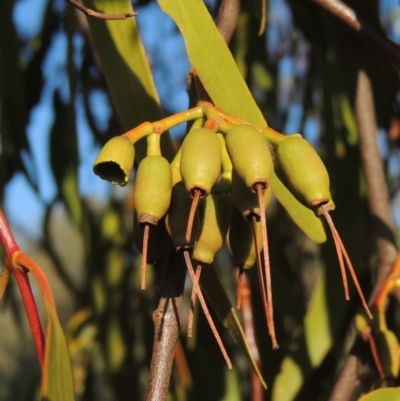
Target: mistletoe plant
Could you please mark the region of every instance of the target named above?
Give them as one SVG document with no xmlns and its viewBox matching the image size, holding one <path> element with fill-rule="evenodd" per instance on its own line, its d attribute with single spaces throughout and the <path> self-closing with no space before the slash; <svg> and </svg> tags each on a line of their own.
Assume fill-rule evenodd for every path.
<svg viewBox="0 0 400 401">
<path fill-rule="evenodd" d="M 124 185 L 128 183 L 134 163 L 134 143 L 147 136 L 147 156 L 139 163 L 135 178 L 133 200 L 137 222 L 143 229 L 143 237 L 136 242 L 142 253 L 142 289 L 145 288 L 146 264 L 162 264 L 167 259 L 170 247 L 183 254 L 189 274 L 193 283 L 188 332 L 191 336 L 194 305 L 197 296 L 230 369 L 232 365 L 209 313 L 199 283 L 202 268 L 207 269 L 213 263 L 215 255 L 223 246 L 228 233 L 229 242 L 235 265 L 239 268 L 237 295 L 237 307 L 241 306 L 243 271 L 256 263 L 265 314 L 273 348 L 279 348 L 274 326 L 272 295 L 272 284 L 269 259 L 266 214 L 273 190 L 271 183 L 273 172 L 278 176 L 297 200 L 314 212 L 314 225 L 321 216 L 327 220 L 335 244 L 340 266 L 346 300 L 349 296 L 345 267 L 346 262 L 367 316 L 372 318 L 349 257 L 329 213 L 336 208 L 330 194 L 328 173 L 321 159 L 309 143 L 298 134 L 286 136 L 268 127 L 257 126 L 225 112 L 207 102 L 201 101 L 198 106 L 191 109 L 152 123 L 146 122 L 118 137 L 112 138 L 103 148 L 94 164 L 94 173 L 113 184 Z M 195 120 L 171 164 L 161 155 L 160 136 L 174 125 Z"/>
</svg>

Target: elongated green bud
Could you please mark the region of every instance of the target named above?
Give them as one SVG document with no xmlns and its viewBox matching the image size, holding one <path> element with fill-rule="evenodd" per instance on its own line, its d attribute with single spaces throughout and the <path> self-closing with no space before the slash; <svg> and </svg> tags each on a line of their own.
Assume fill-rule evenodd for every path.
<svg viewBox="0 0 400 401">
<path fill-rule="evenodd" d="M 261 214 L 260 208 L 257 196 L 254 192 L 250 191 L 245 183 L 237 173 L 236 169 L 233 169 L 232 174 L 232 183 L 231 194 L 233 202 L 237 209 L 241 212 L 244 217 L 248 218 L 252 215 L 256 215 L 258 220 L 260 218 Z M 266 210 L 271 200 L 272 192 L 271 187 L 268 187 L 264 193 L 264 204 Z"/>
<path fill-rule="evenodd" d="M 128 183 L 134 162 L 135 152 L 132 143 L 126 137 L 118 136 L 111 139 L 104 145 L 94 164 L 93 169 L 94 173 L 103 179 L 115 184 L 123 186 Z"/>
<path fill-rule="evenodd" d="M 303 138 L 291 136 L 283 140 L 277 148 L 276 159 L 279 169 L 292 192 L 301 203 L 315 210 L 318 215 L 320 214 L 318 208 L 323 205 L 330 210 L 334 209 L 334 205 L 332 201 L 329 186 L 330 185 L 328 173 L 324 164 L 314 148 Z"/>
<path fill-rule="evenodd" d="M 148 242 L 147 251 L 147 255 L 146 264 L 153 264 L 158 261 L 165 259 L 167 253 L 170 246 L 172 245 L 170 237 L 166 230 L 165 223 L 165 218 L 162 218 L 156 226 L 151 227 Z M 144 227 L 141 225 L 139 223 L 136 212 L 134 210 L 133 236 L 133 240 L 136 246 L 141 253 L 143 248 Z"/>
<path fill-rule="evenodd" d="M 397 378 L 399 373 L 400 360 L 399 357 L 399 345 L 398 340 L 396 336 L 393 332 L 388 330 L 378 332 L 376 339 L 376 345 L 378 353 L 379 359 L 386 377 L 392 377 Z"/>
<path fill-rule="evenodd" d="M 171 238 L 176 250 L 192 249 L 198 236 L 199 228 L 199 215 L 198 210 L 196 211 L 192 230 L 191 237 L 188 241 L 186 238 L 187 227 L 192 201 L 183 183 L 179 182 L 173 186 L 171 202 L 165 221 L 167 230 Z"/>
<path fill-rule="evenodd" d="M 233 261 L 235 266 L 246 268 L 250 268 L 255 264 L 257 256 L 254 240 L 252 224 L 249 220 L 246 219 L 236 207 L 233 207 L 232 214 L 231 223 L 228 235 L 231 252 L 233 256 Z M 257 242 L 260 248 L 258 252 L 261 252 L 263 247 L 262 236 L 262 231 L 261 222 L 256 222 L 257 232 Z"/>
<path fill-rule="evenodd" d="M 237 125 L 230 130 L 226 136 L 226 142 L 227 150 L 231 159 L 233 167 L 251 191 L 256 192 L 256 186 L 261 183 L 264 189 L 268 188 L 270 177 L 273 171 L 273 163 L 270 149 L 267 142 L 261 133 L 256 130 L 252 125 Z"/>
<path fill-rule="evenodd" d="M 216 253 L 223 247 L 231 219 L 232 205 L 232 201 L 229 195 L 222 194 L 216 195 L 212 194 L 200 202 L 200 230 L 198 239 L 193 251 L 193 259 L 206 264 L 211 264 L 214 259 Z"/>
<path fill-rule="evenodd" d="M 161 156 L 148 156 L 141 161 L 138 167 L 135 179 L 133 198 L 134 207 L 138 216 L 138 220 L 140 224 L 146 224 L 157 225 L 158 221 L 167 213 L 171 201 L 172 185 L 172 174 L 170 166 L 167 160 Z"/>
<path fill-rule="evenodd" d="M 216 133 L 206 128 L 195 128 L 190 131 L 185 138 L 181 147 L 182 151 L 180 163 L 180 170 L 182 178 L 187 190 L 193 195 L 193 191 L 196 189 L 201 191 L 202 197 L 206 196 L 210 193 L 211 189 L 218 179 L 221 171 L 221 146 L 220 141 Z"/>
</svg>

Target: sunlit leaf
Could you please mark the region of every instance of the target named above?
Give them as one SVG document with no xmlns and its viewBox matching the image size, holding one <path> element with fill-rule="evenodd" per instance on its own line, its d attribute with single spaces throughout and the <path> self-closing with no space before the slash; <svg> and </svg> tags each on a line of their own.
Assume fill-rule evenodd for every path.
<svg viewBox="0 0 400 401">
<path fill-rule="evenodd" d="M 359 397 L 359 401 L 400 401 L 400 387 L 395 387 L 397 388 L 389 388 L 379 389 L 375 390 L 364 396 L 360 398 Z"/>
<path fill-rule="evenodd" d="M 265 382 L 254 358 L 242 327 L 226 292 L 220 280 L 220 278 L 213 264 L 211 264 L 202 270 L 200 281 L 201 286 L 208 300 L 211 304 L 224 326 L 228 328 L 235 339 L 238 343 L 249 360 L 253 369 L 259 378 L 264 388 L 268 388 Z"/>
<path fill-rule="evenodd" d="M 203 1 L 199 0 L 158 0 L 159 4 L 164 11 L 171 16 L 182 33 L 185 41 L 188 56 L 206 90 L 215 104 L 222 109 L 255 124 L 265 126 L 266 122 L 238 69 L 232 55 L 218 31 Z"/>
<path fill-rule="evenodd" d="M 46 343 L 44 365 L 42 383 L 42 395 L 45 400 L 54 401 L 70 401 L 74 400 L 74 392 L 71 367 L 68 350 L 64 334 L 57 316 L 54 311 L 49 305 L 45 303 L 47 321 L 46 330 Z"/>
<path fill-rule="evenodd" d="M 145 121 L 154 121 L 162 118 L 161 109 L 147 58 L 139 36 L 136 23 L 133 17 L 121 21 L 105 21 L 92 18 L 87 18 L 90 28 L 93 40 L 103 71 L 113 103 L 125 130 L 130 129 Z M 132 6 L 130 0 L 84 0 L 84 5 L 97 11 L 109 14 L 115 14 L 126 11 L 132 11 Z M 173 153 L 171 142 L 167 134 L 162 134 L 163 153 L 169 160 Z M 146 141 L 142 140 L 136 145 L 137 157 L 140 161 L 145 155 Z"/>
</svg>

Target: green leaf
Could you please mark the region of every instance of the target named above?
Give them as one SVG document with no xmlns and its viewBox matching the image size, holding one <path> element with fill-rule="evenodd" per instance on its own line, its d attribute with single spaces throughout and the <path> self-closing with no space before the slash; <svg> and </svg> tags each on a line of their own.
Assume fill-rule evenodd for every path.
<svg viewBox="0 0 400 401">
<path fill-rule="evenodd" d="M 209 13 L 202 0 L 158 0 L 162 9 L 173 18 L 184 38 L 188 56 L 204 87 L 216 106 L 227 112 L 258 125 L 265 126 L 266 122 L 237 67 L 232 55 L 218 31 Z"/>
<path fill-rule="evenodd" d="M 137 26 L 134 18 L 114 21 L 108 20 L 106 21 L 88 17 L 88 21 L 94 44 L 101 63 L 111 97 L 121 122 L 126 130 L 133 128 L 145 121 L 154 121 L 162 118 L 159 101 L 146 55 L 138 33 Z M 115 14 L 133 10 L 130 0 L 83 0 L 84 5 L 97 11 L 109 14 Z M 167 133 L 161 136 L 163 155 L 170 160 L 173 154 L 172 143 Z M 145 156 L 146 146 L 146 141 L 142 140 L 135 145 L 139 162 Z"/>
<path fill-rule="evenodd" d="M 162 9 L 173 18 L 184 38 L 188 56 L 202 83 L 216 106 L 251 123 L 263 126 L 267 124 L 239 71 L 229 50 L 218 31 L 202 0 L 158 0 Z M 321 222 L 287 190 L 274 179 L 275 183 L 273 190 L 277 198 L 297 224 L 310 238 L 319 243 L 325 242 L 326 236 Z"/>
<path fill-rule="evenodd" d="M 283 359 L 280 372 L 276 378 L 273 389 L 272 401 L 289 401 L 294 399 L 303 385 L 305 380 L 315 368 L 319 366 L 332 345 L 333 340 L 330 327 L 328 308 L 326 297 L 326 281 L 324 275 L 321 274 L 316 283 L 304 321 L 304 334 L 301 338 L 297 339 L 296 343 L 292 348 L 296 350 Z"/>
<path fill-rule="evenodd" d="M 272 191 L 278 200 L 286 210 L 292 219 L 305 234 L 316 243 L 324 243 L 327 238 L 321 219 L 315 216 L 314 212 L 299 202 L 278 177 L 274 172 L 271 178 Z"/>
<path fill-rule="evenodd" d="M 264 388 L 268 388 L 264 380 L 256 362 L 252 354 L 244 332 L 238 318 L 226 292 L 222 284 L 219 276 L 213 264 L 206 266 L 202 271 L 200 279 L 201 287 L 210 303 L 214 309 L 224 326 L 229 329 L 232 335 L 244 352 L 250 362 L 253 369 L 264 387 Z"/>
<path fill-rule="evenodd" d="M 379 389 L 375 390 L 364 396 L 360 398 L 359 397 L 359 401 L 400 401 L 400 387 L 395 387 L 397 388 L 391 388 Z"/>
<path fill-rule="evenodd" d="M 54 309 L 45 302 L 45 306 L 47 321 L 45 341 L 46 341 L 44 362 L 42 384 L 42 395 L 45 401 L 75 401 L 71 366 L 70 362 L 68 349 L 64 334 Z"/>
<path fill-rule="evenodd" d="M 65 337 L 59 321 L 54 300 L 50 286 L 44 273 L 36 263 L 20 250 L 13 253 L 11 261 L 13 269 L 17 269 L 24 268 L 30 271 L 38 283 L 43 300 L 46 313 L 45 345 L 43 362 L 41 386 L 42 401 L 75 401 L 72 371 L 70 361 L 69 353 Z"/>
</svg>

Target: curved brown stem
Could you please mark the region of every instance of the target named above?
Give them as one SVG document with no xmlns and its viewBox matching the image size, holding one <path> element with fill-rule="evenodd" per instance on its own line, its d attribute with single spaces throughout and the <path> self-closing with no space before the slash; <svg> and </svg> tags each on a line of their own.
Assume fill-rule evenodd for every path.
<svg viewBox="0 0 400 401">
<path fill-rule="evenodd" d="M 365 37 L 367 43 L 373 46 L 378 51 L 384 55 L 389 61 L 399 67 L 400 65 L 400 49 L 397 45 L 369 26 L 361 19 L 357 17 L 356 12 L 346 4 L 339 0 L 312 0 L 315 2 L 339 19 L 352 29 L 358 32 Z"/>
<path fill-rule="evenodd" d="M 65 0 L 77 9 L 82 12 L 86 15 L 92 17 L 103 20 L 124 20 L 131 17 L 135 16 L 139 13 L 135 12 L 127 12 L 116 14 L 106 14 L 92 10 L 92 9 L 86 7 L 74 0 Z"/>
</svg>

